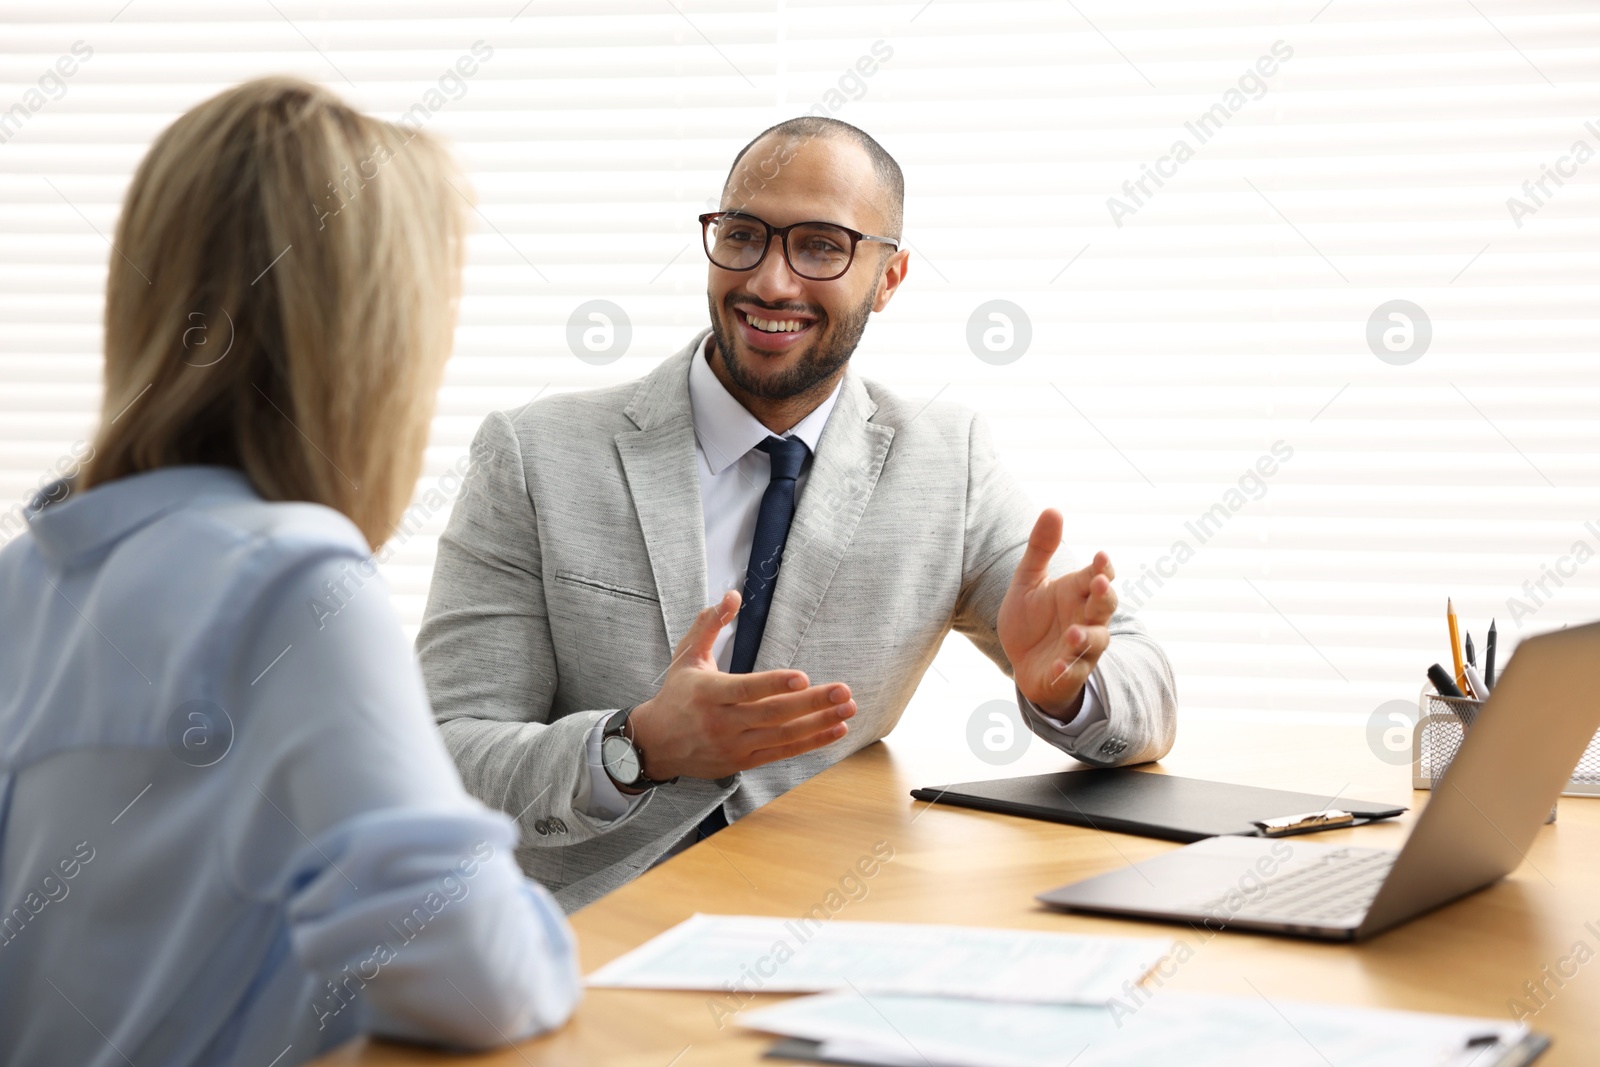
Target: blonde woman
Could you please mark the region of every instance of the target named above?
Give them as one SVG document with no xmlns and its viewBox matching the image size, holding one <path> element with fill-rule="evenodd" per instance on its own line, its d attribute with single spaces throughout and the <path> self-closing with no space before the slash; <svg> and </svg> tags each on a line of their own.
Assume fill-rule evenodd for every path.
<svg viewBox="0 0 1600 1067">
<path fill-rule="evenodd" d="M 413 657 L 370 557 L 394 530 L 418 477 L 436 391 L 452 339 L 465 227 L 460 182 L 445 151 L 430 138 L 356 113 L 322 88 L 278 77 L 244 84 L 195 107 L 160 136 L 133 178 L 117 229 L 105 307 L 105 390 L 100 429 L 77 479 L 39 494 L 26 532 L 0 553 L 0 1063 L 290 1065 L 364 1032 L 472 1048 L 522 1038 L 562 1023 L 580 995 L 572 938 L 554 901 L 514 867 L 515 824 L 468 797 L 437 734 Z"/>
</svg>

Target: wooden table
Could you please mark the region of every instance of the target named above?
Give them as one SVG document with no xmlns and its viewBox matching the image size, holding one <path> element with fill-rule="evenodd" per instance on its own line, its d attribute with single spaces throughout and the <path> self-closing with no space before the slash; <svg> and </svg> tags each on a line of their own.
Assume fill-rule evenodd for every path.
<svg viewBox="0 0 1600 1067">
<path fill-rule="evenodd" d="M 1558 824 L 1542 828 L 1524 866 L 1495 886 L 1360 945 L 1333 945 L 1227 931 L 1204 941 L 1188 928 L 1047 912 L 1034 903 L 1034 893 L 1178 847 L 1170 843 L 916 802 L 906 794 L 915 786 L 1042 772 L 1074 765 L 1037 738 L 1019 762 L 992 768 L 969 754 L 960 734 L 918 738 L 902 729 L 573 916 L 586 974 L 698 911 L 800 917 L 821 902 L 838 919 L 909 921 L 1188 939 L 1195 951 L 1162 988 L 1447 1012 L 1509 1019 L 1513 998 L 1538 1011 L 1529 1024 L 1556 1038 L 1539 1067 L 1600 1063 L 1600 959 L 1574 960 L 1577 942 L 1600 958 L 1600 909 L 1600 799 L 1562 798 Z M 326 1064 L 401 1065 L 469 1062 L 487 1067 L 611 1064 L 632 1067 L 754 1064 L 773 1039 L 717 1021 L 719 997 L 706 993 L 591 989 L 574 1018 L 556 1033 L 490 1055 L 454 1058 L 388 1042 L 355 1042 L 319 1062 Z M 1367 750 L 1363 723 L 1310 725 L 1228 718 L 1185 722 L 1173 753 L 1158 767 L 1172 773 L 1322 794 L 1426 804 L 1428 793 L 1409 789 L 1409 768 L 1387 765 Z M 1398 848 L 1411 815 L 1391 823 L 1323 833 L 1318 840 Z M 849 899 L 847 875 L 882 842 L 894 853 Z M 1523 987 L 1544 982 L 1543 1008 Z M 747 1002 L 755 1007 L 781 998 L 763 994 Z"/>
</svg>

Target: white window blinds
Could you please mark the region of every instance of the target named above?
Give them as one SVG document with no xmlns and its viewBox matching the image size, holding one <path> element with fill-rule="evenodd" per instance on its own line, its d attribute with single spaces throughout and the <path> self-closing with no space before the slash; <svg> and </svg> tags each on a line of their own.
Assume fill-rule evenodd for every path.
<svg viewBox="0 0 1600 1067">
<path fill-rule="evenodd" d="M 1122 589 L 1172 656 L 1185 709 L 1362 715 L 1417 691 L 1428 663 L 1445 659 L 1443 603 L 1451 595 L 1476 641 L 1497 616 L 1503 655 L 1520 635 L 1600 616 L 1596 207 L 1600 173 L 1600 9 L 1554 0 L 1107 2 L 748 3 L 704 0 L 385 2 L 62 0 L 0 3 L 0 481 L 6 515 L 90 437 L 98 404 L 101 294 L 119 200 L 146 145 L 184 108 L 249 75 L 288 70 L 328 83 L 364 110 L 434 129 L 455 143 L 480 197 L 457 346 L 440 402 L 414 525 L 385 567 L 407 625 L 419 622 L 446 492 L 482 415 L 546 393 L 605 385 L 641 375 L 705 322 L 704 265 L 694 216 L 713 204 L 734 151 L 766 124 L 807 111 L 835 115 L 873 132 L 906 169 L 910 280 L 869 329 L 855 365 L 894 388 L 980 407 L 1035 499 L 1064 508 L 1074 550 L 1111 552 Z M 921 698 L 965 713 L 1010 688 L 969 650 L 947 647 Z"/>
</svg>

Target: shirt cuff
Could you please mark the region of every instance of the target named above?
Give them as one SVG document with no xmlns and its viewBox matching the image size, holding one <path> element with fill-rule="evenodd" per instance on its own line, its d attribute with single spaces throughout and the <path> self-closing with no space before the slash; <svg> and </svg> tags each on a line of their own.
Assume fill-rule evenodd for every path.
<svg viewBox="0 0 1600 1067">
<path fill-rule="evenodd" d="M 633 795 L 623 794 L 605 771 L 601 757 L 601 743 L 606 723 L 611 716 L 603 716 L 586 736 L 584 749 L 587 774 L 579 775 L 577 788 L 573 801 L 573 808 L 591 818 L 604 821 L 612 821 L 630 812 L 645 797 L 644 793 Z"/>
<path fill-rule="evenodd" d="M 1019 698 L 1042 719 L 1053 726 L 1066 737 L 1078 737 L 1090 726 L 1107 718 L 1105 706 L 1099 695 L 1094 675 L 1091 673 L 1085 684 L 1083 699 L 1078 712 L 1071 720 L 1060 720 L 1046 714 L 1019 692 Z"/>
</svg>

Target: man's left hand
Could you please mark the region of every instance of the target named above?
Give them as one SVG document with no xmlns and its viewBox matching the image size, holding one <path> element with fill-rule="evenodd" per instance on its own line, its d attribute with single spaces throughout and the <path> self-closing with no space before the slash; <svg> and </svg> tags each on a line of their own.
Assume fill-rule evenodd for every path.
<svg viewBox="0 0 1600 1067">
<path fill-rule="evenodd" d="M 1050 717 L 1070 720 L 1080 709 L 1084 685 L 1109 643 L 1108 624 L 1118 601 L 1111 584 L 1115 574 L 1106 552 L 1098 552 L 1089 566 L 1052 580 L 1047 567 L 1062 539 L 1064 521 L 1061 512 L 1047 508 L 1036 521 L 1025 553 L 1017 568 L 998 615 L 997 634 L 1012 666 L 1017 687 L 1027 699 Z"/>
</svg>

